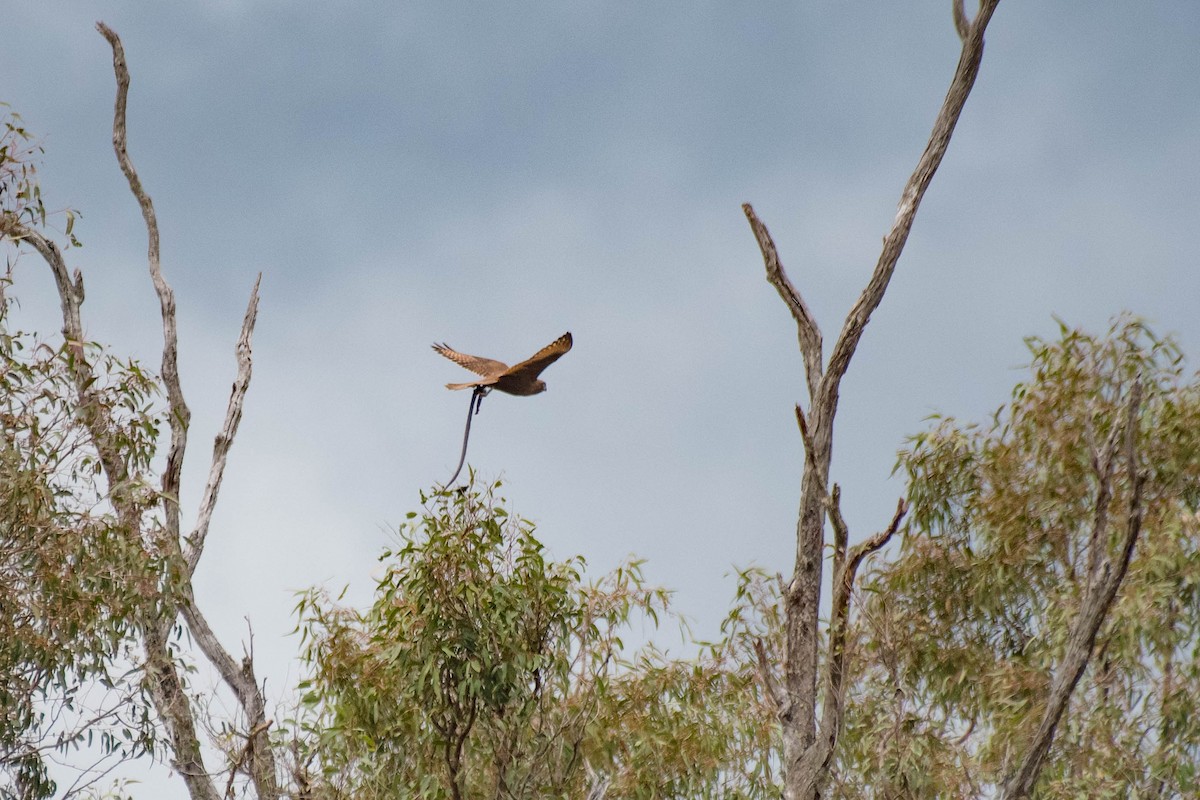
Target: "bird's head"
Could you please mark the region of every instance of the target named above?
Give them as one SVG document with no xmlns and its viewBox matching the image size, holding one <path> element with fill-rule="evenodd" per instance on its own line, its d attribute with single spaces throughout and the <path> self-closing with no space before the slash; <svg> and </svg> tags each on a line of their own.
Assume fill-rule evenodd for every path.
<svg viewBox="0 0 1200 800">
<path fill-rule="evenodd" d="M 547 384 L 542 380 L 537 380 L 534 384 L 534 389 L 533 394 L 536 394 L 544 392 L 547 390 Z"/>
</svg>

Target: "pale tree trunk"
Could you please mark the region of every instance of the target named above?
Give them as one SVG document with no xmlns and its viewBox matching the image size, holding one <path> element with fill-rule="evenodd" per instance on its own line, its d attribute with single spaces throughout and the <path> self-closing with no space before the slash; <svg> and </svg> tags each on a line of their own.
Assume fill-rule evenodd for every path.
<svg viewBox="0 0 1200 800">
<path fill-rule="evenodd" d="M 145 619 L 139 620 L 144 656 L 144 680 L 151 701 L 167 735 L 172 761 L 193 800 L 217 800 L 230 794 L 237 771 L 247 770 L 259 800 L 277 800 L 280 796 L 274 754 L 270 746 L 264 699 L 254 674 L 252 657 L 248 654 L 238 665 L 216 638 L 194 601 L 191 579 L 200 558 L 223 477 L 226 458 L 238 428 L 251 375 L 251 343 L 258 307 L 258 282 L 252 291 L 236 348 L 238 369 L 223 425 L 216 438 L 210 470 L 194 529 L 184 536 L 178 499 L 190 417 L 181 387 L 177 362 L 177 326 L 173 291 L 163 276 L 159 255 L 159 233 L 153 205 L 141 183 L 127 151 L 126 106 L 130 78 L 121 41 L 115 32 L 100 22 L 96 26 L 112 47 L 117 93 L 114 110 L 113 143 L 118 163 L 141 209 L 147 230 L 149 272 L 160 303 L 164 337 L 161 374 L 167 394 L 171 441 L 159 489 L 163 528 L 142 531 L 143 517 L 137 500 L 128 493 L 130 479 L 112 417 L 95 396 L 93 367 L 87 362 L 81 310 L 85 286 L 78 270 L 71 277 L 60 248 L 35 229 L 19 225 L 5 233 L 30 244 L 48 264 L 54 277 L 62 311 L 64 337 L 73 357 L 70 363 L 83 424 L 94 446 L 109 489 L 109 499 L 124 528 L 139 532 L 157 553 L 147 552 L 146 557 L 164 556 L 173 566 L 173 583 Z M 219 775 L 205 765 L 198 714 L 185 690 L 182 665 L 172 651 L 170 636 L 181 613 L 194 640 L 234 693 L 245 719 L 245 745 L 229 769 L 229 781 L 224 792 L 218 790 Z"/>
<path fill-rule="evenodd" d="M 100 22 L 96 26 L 112 47 L 117 90 L 114 112 L 113 143 L 117 160 L 143 213 L 149 239 L 148 256 L 150 275 L 160 302 L 164 338 L 162 376 L 168 395 L 171 442 L 161 492 L 167 524 L 166 541 L 185 566 L 177 591 L 182 599 L 178 610 L 157 623 L 160 635 L 172 626 L 177 612 L 181 611 L 195 642 L 236 696 L 247 724 L 245 755 L 230 767 L 230 781 L 241 766 L 248 769 L 259 800 L 274 800 L 280 796 L 273 753 L 269 741 L 264 699 L 254 673 L 252 658 L 248 653 L 239 667 L 217 639 L 195 603 L 191 580 L 200 559 L 223 476 L 227 455 L 241 421 L 244 399 L 251 377 L 251 341 L 257 315 L 260 276 L 253 288 L 236 349 L 238 368 L 222 428 L 216 437 L 211 465 L 195 527 L 185 539 L 182 534 L 178 498 L 190 416 L 180 384 L 177 362 L 177 327 L 173 291 L 163 276 L 159 258 L 159 233 L 152 202 L 142 186 L 127 150 L 126 107 L 130 78 L 121 41 L 115 32 Z M 156 708 L 174 737 L 179 729 L 195 728 L 195 709 L 185 703 L 162 703 Z M 188 787 L 194 798 L 216 793 L 211 777 L 206 775 L 206 786 L 189 780 Z M 147 656 L 161 662 L 151 651 L 151 644 L 158 636 L 147 636 Z M 176 665 L 169 661 L 161 666 L 174 670 Z"/>
<path fill-rule="evenodd" d="M 782 728 L 784 795 L 787 800 L 814 800 L 822 796 L 829 779 L 844 712 L 842 696 L 846 671 L 844 644 L 849 611 L 848 599 L 858 565 L 866 554 L 883 546 L 896 531 L 905 510 L 902 502 L 890 527 L 853 550 L 847 560 L 848 535 L 832 494 L 828 476 L 840 384 L 868 321 L 882 299 L 905 244 L 921 200 L 941 162 L 982 62 L 985 31 L 1000 0 L 981 0 L 974 19 L 968 19 L 961 0 L 953 0 L 953 24 L 963 44 L 958 66 L 924 151 L 901 196 L 895 221 L 886 236 L 873 275 L 847 316 L 827 364 L 824 359 L 821 331 L 799 292 L 788 279 L 770 235 L 749 204 L 743 207 L 763 254 L 768 279 L 777 290 L 795 318 L 810 400 L 807 414 L 797 405 L 796 412 L 806 453 L 796 536 L 797 548 L 793 574 L 784 591 L 785 647 L 782 687 L 773 675 L 773 666 L 760 657 L 760 672 L 774 701 Z M 819 613 L 827 510 L 835 521 L 835 605 L 826 652 L 820 657 Z M 818 715 L 818 681 L 823 680 L 824 702 Z M 847 602 L 838 600 L 844 589 Z"/>
</svg>

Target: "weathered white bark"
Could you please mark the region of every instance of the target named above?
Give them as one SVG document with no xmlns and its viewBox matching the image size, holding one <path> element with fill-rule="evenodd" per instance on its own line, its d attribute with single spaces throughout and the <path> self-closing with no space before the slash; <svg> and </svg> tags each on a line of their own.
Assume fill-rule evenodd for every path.
<svg viewBox="0 0 1200 800">
<path fill-rule="evenodd" d="M 202 497 L 196 524 L 186 544 L 185 557 L 190 575 L 194 572 L 201 556 L 222 482 L 228 454 L 241 421 L 245 397 L 249 386 L 252 370 L 252 336 L 257 317 L 261 273 L 253 287 L 236 348 L 238 371 L 232 387 L 225 418 L 222 428 L 215 438 L 210 472 Z"/>
<path fill-rule="evenodd" d="M 258 305 L 258 282 L 253 289 L 237 346 L 238 370 L 224 424 L 214 446 L 213 460 L 196 525 L 185 552 L 181 536 L 179 490 L 190 416 L 180 384 L 177 361 L 178 340 L 174 295 L 162 272 L 159 251 L 159 234 L 153 204 L 141 183 L 127 150 L 126 114 L 129 74 L 119 36 L 101 22 L 96 26 L 112 47 L 117 90 L 114 112 L 113 143 L 118 162 L 141 209 L 147 230 L 149 272 L 160 302 L 163 330 L 162 379 L 167 392 L 171 442 L 160 490 L 164 525 L 154 540 L 162 555 L 179 563 L 179 585 L 173 587 L 156 614 L 139 621 L 143 642 L 145 680 L 149 695 L 168 735 L 173 763 L 193 800 L 220 800 L 214 777 L 205 766 L 194 709 L 186 693 L 179 662 L 171 651 L 169 636 L 180 611 L 202 651 L 234 691 L 248 723 L 247 765 L 260 800 L 274 800 L 279 797 L 274 757 L 268 741 L 264 699 L 254 676 L 252 659 L 248 656 L 239 667 L 220 644 L 195 605 L 190 579 L 200 558 L 224 470 L 226 458 L 241 419 L 243 401 L 251 378 L 251 343 Z M 40 232 L 9 220 L 4 234 L 30 244 L 50 267 L 60 299 L 64 338 L 72 355 L 69 365 L 75 385 L 81 419 L 94 446 L 109 489 L 110 500 L 121 524 L 131 531 L 140 531 L 143 521 L 140 507 L 126 491 L 130 479 L 113 420 L 92 392 L 93 366 L 87 361 L 81 311 L 85 293 L 79 271 L 71 278 L 60 248 Z"/>
<path fill-rule="evenodd" d="M 191 416 L 183 394 L 177 364 L 178 337 L 174 293 L 162 273 L 158 229 L 153 203 L 141 183 L 127 149 L 126 110 L 130 78 L 120 37 L 101 21 L 96 27 L 111 45 L 117 92 L 114 109 L 113 144 L 118 163 L 141 209 L 148 234 L 148 266 L 160 305 L 163 328 L 162 378 L 167 392 L 171 442 L 161 488 L 165 522 L 165 543 L 186 567 L 176 588 L 181 611 L 195 642 L 233 691 L 246 717 L 250 774 L 260 800 L 273 800 L 279 796 L 274 756 L 268 740 L 264 698 L 254 674 L 252 659 L 248 656 L 239 667 L 217 639 L 195 603 L 191 579 L 200 558 L 224 472 L 227 455 L 240 422 L 245 394 L 251 378 L 251 341 L 257 313 L 260 276 L 253 289 L 237 345 L 238 374 L 234 382 L 224 424 L 215 441 L 213 457 L 195 528 L 186 545 L 181 539 L 179 490 Z M 159 714 L 170 731 L 177 748 L 194 749 L 198 775 L 183 775 L 194 800 L 219 796 L 213 780 L 203 769 L 195 736 L 195 711 L 181 692 L 177 696 L 161 689 L 152 693 Z M 166 637 L 177 615 L 167 611 L 160 620 L 152 621 L 146 639 L 148 666 L 153 670 L 152 685 L 169 687 L 178 680 L 177 665 L 165 651 Z"/>
<path fill-rule="evenodd" d="M 180 528 L 179 488 L 183 461 L 187 443 L 187 430 L 190 420 L 190 412 L 183 398 L 177 363 L 177 331 L 174 295 L 161 270 L 159 230 L 152 201 L 144 189 L 127 150 L 126 108 L 130 78 L 121 42 L 116 33 L 101 22 L 96 27 L 109 42 L 113 52 L 113 63 L 117 84 L 117 95 L 115 100 L 112 142 L 119 165 L 141 210 L 148 235 L 148 267 L 160 304 L 164 339 L 161 373 L 168 397 L 171 443 L 162 479 L 162 494 L 166 500 L 164 507 L 167 535 L 178 540 Z"/>
</svg>

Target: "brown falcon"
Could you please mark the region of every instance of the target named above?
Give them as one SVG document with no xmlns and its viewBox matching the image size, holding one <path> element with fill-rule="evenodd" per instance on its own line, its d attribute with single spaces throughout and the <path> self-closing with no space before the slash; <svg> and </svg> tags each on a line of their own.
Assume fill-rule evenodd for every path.
<svg viewBox="0 0 1200 800">
<path fill-rule="evenodd" d="M 540 393 L 546 390 L 546 383 L 537 377 L 543 370 L 572 348 L 572 333 L 567 332 L 526 360 L 511 367 L 499 361 L 461 353 L 454 350 L 444 343 L 431 346 L 435 351 L 465 368 L 482 376 L 478 381 L 446 384 L 448 389 L 457 390 L 475 387 L 493 388 L 514 395 L 526 396 Z"/>
</svg>

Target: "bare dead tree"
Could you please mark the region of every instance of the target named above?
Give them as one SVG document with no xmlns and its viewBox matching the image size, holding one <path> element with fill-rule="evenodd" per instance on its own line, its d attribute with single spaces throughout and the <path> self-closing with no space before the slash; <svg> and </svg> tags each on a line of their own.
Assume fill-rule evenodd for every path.
<svg viewBox="0 0 1200 800">
<path fill-rule="evenodd" d="M 264 701 L 249 653 L 239 665 L 219 642 L 194 601 L 192 578 L 202 552 L 223 475 L 227 456 L 241 421 L 244 398 L 251 379 L 251 342 L 257 314 L 259 282 L 253 287 L 237 344 L 237 372 L 223 425 L 216 438 L 212 461 L 195 526 L 188 536 L 182 536 L 180 498 L 181 478 L 189 431 L 190 413 L 182 391 L 177 362 L 177 326 L 174 294 L 163 274 L 160 261 L 159 231 L 152 201 L 142 185 L 127 150 L 126 109 L 130 77 L 119 35 L 101 22 L 96 27 L 111 45 L 117 88 L 113 124 L 113 147 L 120 167 L 141 210 L 147 230 L 149 272 L 159 300 L 163 329 L 161 377 L 167 393 L 170 445 L 158 493 L 163 525 L 143 531 L 143 512 L 131 490 L 129 474 L 117 434 L 117 425 L 95 394 L 93 366 L 87 359 L 81 309 L 85 297 L 81 272 L 70 274 L 60 247 L 35 228 L 15 223 L 4 234 L 30 244 L 50 267 L 60 300 L 64 337 L 71 355 L 70 365 L 82 421 L 95 448 L 117 518 L 127 530 L 138 531 L 178 568 L 177 582 L 140 624 L 145 680 L 150 699 L 168 735 L 174 768 L 181 774 L 192 800 L 220 800 L 222 794 L 205 762 L 193 706 L 185 690 L 181 666 L 170 647 L 171 630 L 182 614 L 194 640 L 234 693 L 245 716 L 247 742 L 244 761 L 260 800 L 279 798 L 274 757 L 267 735 Z"/>
<path fill-rule="evenodd" d="M 797 552 L 793 574 L 784 591 L 785 647 L 782 685 L 773 679 L 767 681 L 782 726 L 784 793 L 786 800 L 814 800 L 824 794 L 842 721 L 845 665 L 844 638 L 849 611 L 849 594 L 859 562 L 892 538 L 905 512 L 902 502 L 890 527 L 848 553 L 848 533 L 839 511 L 840 492 L 830 493 L 829 472 L 840 384 L 873 311 L 880 304 L 907 239 L 921 201 L 943 158 L 981 65 L 985 31 L 1000 0 L 980 0 L 975 19 L 968 19 L 963 0 L 953 0 L 953 23 L 963 45 L 958 65 L 922 156 L 904 188 L 895 217 L 870 280 L 847 315 L 827 363 L 824 358 L 821 330 L 799 291 L 788 278 L 768 230 L 748 203 L 742 206 L 762 252 L 768 281 L 774 286 L 796 322 L 809 396 L 808 413 L 797 404 L 796 414 L 806 454 L 797 527 Z M 819 612 L 827 511 L 833 520 L 835 535 L 834 569 L 835 599 L 830 638 L 823 659 L 819 659 Z M 824 704 L 818 717 L 818 680 L 824 685 Z M 759 660 L 765 679 L 771 665 Z"/>
<path fill-rule="evenodd" d="M 150 274 L 160 301 L 164 337 L 162 376 L 168 395 L 171 444 L 162 482 L 168 541 L 181 550 L 187 569 L 179 590 L 183 601 L 178 606 L 198 646 L 233 691 L 246 716 L 251 753 L 250 772 L 260 800 L 279 797 L 274 759 L 268 739 L 264 700 L 248 653 L 239 666 L 218 640 L 194 600 L 191 579 L 201 557 L 229 451 L 241 421 L 244 400 L 251 376 L 251 341 L 257 314 L 260 275 L 253 288 L 236 348 L 238 368 L 222 428 L 215 439 L 212 462 L 195 527 L 186 542 L 181 540 L 179 490 L 190 417 L 181 387 L 177 363 L 177 327 L 173 292 L 162 273 L 159 255 L 159 234 L 152 202 L 142 185 L 127 151 L 126 108 L 130 77 L 119 35 L 101 22 L 96 26 L 112 47 L 117 90 L 114 112 L 113 143 L 117 160 L 141 209 L 148 232 L 148 258 Z M 195 727 L 190 708 L 167 705 L 174 713 L 164 720 L 171 729 Z M 206 774 L 203 795 L 217 797 L 216 788 Z M 174 614 L 162 621 L 164 634 L 174 622 Z"/>
</svg>

